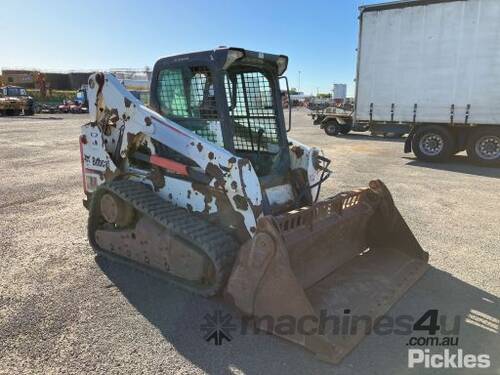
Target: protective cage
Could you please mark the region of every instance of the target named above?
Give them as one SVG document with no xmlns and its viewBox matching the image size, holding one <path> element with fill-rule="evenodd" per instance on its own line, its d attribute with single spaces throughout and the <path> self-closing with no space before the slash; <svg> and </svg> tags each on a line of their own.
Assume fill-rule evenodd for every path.
<svg viewBox="0 0 500 375">
<path fill-rule="evenodd" d="M 170 68 L 162 70 L 159 74 L 158 80 L 157 93 L 162 114 L 177 121 L 185 127 L 211 142 L 222 146 L 224 145 L 219 116 L 217 112 L 216 102 L 213 84 L 213 78 L 210 69 L 205 66 L 195 66 L 189 68 L 185 67 L 181 68 Z"/>
<path fill-rule="evenodd" d="M 229 73 L 225 75 L 225 86 L 230 116 L 232 120 L 234 128 L 234 136 L 233 140 L 235 149 L 239 151 L 264 151 L 274 153 L 278 150 L 269 145 L 279 145 L 279 140 L 277 118 L 273 96 L 273 91 L 270 80 L 261 72 L 257 71 L 249 71 L 245 72 Z"/>
<path fill-rule="evenodd" d="M 224 87 L 233 133 L 233 142 L 235 150 L 242 151 L 277 153 L 279 148 L 278 116 L 276 112 L 272 80 L 261 71 L 244 69 L 246 71 L 232 71 L 224 74 Z M 223 146 L 222 128 L 217 108 L 214 79 L 209 68 L 205 66 L 193 66 L 195 67 L 169 68 L 159 71 L 157 94 L 162 115 L 177 121 L 185 127 L 193 131 L 198 135 L 216 144 Z"/>
</svg>

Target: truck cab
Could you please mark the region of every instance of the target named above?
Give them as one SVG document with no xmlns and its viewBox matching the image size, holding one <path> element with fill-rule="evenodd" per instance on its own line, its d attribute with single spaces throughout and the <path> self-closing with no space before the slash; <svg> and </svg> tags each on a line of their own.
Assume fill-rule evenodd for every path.
<svg viewBox="0 0 500 375">
<path fill-rule="evenodd" d="M 0 88 L 0 113 L 3 115 L 20 115 L 23 110 L 25 115 L 32 115 L 35 113 L 34 108 L 34 102 L 33 97 L 29 96 L 25 88 L 17 86 L 5 86 Z"/>
</svg>

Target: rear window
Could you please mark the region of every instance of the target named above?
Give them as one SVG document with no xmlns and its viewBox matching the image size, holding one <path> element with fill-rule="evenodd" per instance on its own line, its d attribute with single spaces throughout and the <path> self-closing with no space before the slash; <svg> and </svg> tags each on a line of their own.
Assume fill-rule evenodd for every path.
<svg viewBox="0 0 500 375">
<path fill-rule="evenodd" d="M 7 88 L 7 95 L 10 96 L 27 96 L 27 93 L 25 89 L 23 88 Z"/>
</svg>

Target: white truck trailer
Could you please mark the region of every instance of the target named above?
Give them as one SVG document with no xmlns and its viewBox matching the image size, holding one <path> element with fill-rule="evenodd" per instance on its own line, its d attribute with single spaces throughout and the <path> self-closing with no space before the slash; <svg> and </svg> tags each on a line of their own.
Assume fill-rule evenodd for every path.
<svg viewBox="0 0 500 375">
<path fill-rule="evenodd" d="M 467 150 L 468 157 L 474 161 L 487 165 L 500 164 L 500 0 L 410 0 L 364 6 L 360 7 L 355 109 L 351 119 L 338 118 L 340 125 L 350 127 L 354 130 L 369 130 L 385 133 L 392 132 L 401 133 L 410 132 L 404 147 L 406 152 L 413 151 L 418 158 L 427 161 L 441 161 L 460 151 Z"/>
</svg>

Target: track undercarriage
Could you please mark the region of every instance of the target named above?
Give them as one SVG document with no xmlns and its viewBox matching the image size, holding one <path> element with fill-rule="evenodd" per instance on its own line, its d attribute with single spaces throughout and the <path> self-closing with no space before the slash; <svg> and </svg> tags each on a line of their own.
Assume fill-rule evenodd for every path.
<svg viewBox="0 0 500 375">
<path fill-rule="evenodd" d="M 144 184 L 127 180 L 121 180 L 101 185 L 94 195 L 89 209 L 88 235 L 93 249 L 99 254 L 134 266 L 151 273 L 194 293 L 206 296 L 216 295 L 224 285 L 230 272 L 239 248 L 237 241 L 223 229 L 181 208 L 176 207 L 162 199 Z"/>
</svg>

